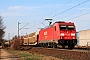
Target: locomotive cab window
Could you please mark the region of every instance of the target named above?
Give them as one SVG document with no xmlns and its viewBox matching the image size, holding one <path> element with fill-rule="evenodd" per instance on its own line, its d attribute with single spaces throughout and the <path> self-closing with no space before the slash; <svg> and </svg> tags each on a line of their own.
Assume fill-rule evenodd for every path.
<svg viewBox="0 0 90 60">
<path fill-rule="evenodd" d="M 68 30 L 74 30 L 74 26 L 67 26 L 68 28 Z"/>
<path fill-rule="evenodd" d="M 60 30 L 74 30 L 74 26 L 60 26 Z"/>
<path fill-rule="evenodd" d="M 60 26 L 60 30 L 66 30 L 68 28 L 65 26 Z"/>
</svg>

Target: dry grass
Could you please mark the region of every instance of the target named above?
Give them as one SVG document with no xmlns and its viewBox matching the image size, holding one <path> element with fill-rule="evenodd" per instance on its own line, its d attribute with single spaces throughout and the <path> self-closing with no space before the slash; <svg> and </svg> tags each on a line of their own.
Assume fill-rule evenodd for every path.
<svg viewBox="0 0 90 60">
<path fill-rule="evenodd" d="M 21 57 L 21 60 L 41 60 L 42 58 L 42 57 L 32 54 L 27 53 L 29 52 L 23 51 L 11 50 L 9 49 L 8 51 L 12 53 Z"/>
<path fill-rule="evenodd" d="M 47 56 L 40 54 L 39 54 L 35 52 L 30 51 L 32 52 L 23 51 L 13 50 L 11 50 L 9 49 L 8 51 L 16 55 L 20 56 L 20 60 L 61 60 L 63 59 L 59 59 L 51 56 Z"/>
</svg>

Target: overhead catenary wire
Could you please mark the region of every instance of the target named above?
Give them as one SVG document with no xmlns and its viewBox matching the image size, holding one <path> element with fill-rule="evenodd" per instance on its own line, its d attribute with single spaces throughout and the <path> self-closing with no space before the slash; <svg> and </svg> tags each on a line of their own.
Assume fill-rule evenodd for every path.
<svg viewBox="0 0 90 60">
<path fill-rule="evenodd" d="M 43 20 L 43 21 L 37 24 L 34 24 L 34 26 L 32 26 L 27 30 L 31 29 L 30 30 L 34 29 L 35 30 L 34 28 L 39 25 L 41 24 L 44 25 L 42 23 L 46 20 Z M 41 27 L 40 26 L 40 28 L 41 28 Z M 37 27 L 37 29 L 38 29 L 38 28 Z"/>
<path fill-rule="evenodd" d="M 71 0 L 67 2 L 63 5 L 57 9 L 50 13 L 50 14 L 56 12 L 57 11 L 71 2 L 73 0 Z M 33 26 L 31 27 L 34 27 L 36 25 L 36 26 L 42 24 L 43 25 L 42 23 L 45 21 L 43 19 L 43 21 L 37 24 L 36 24 Z M 49 15 L 48 13 L 47 17 Z M 53 20 L 52 19 L 52 21 L 53 21 Z M 44 26 L 45 26 L 46 25 L 44 25 Z"/>
<path fill-rule="evenodd" d="M 53 18 L 57 16 L 66 12 L 72 9 L 85 3 L 89 1 L 90 0 L 87 0 L 74 6 L 64 11 L 53 16 L 50 18 Z"/>
<path fill-rule="evenodd" d="M 77 12 L 70 14 L 69 17 L 73 15 L 74 13 L 74 15 L 81 12 L 85 11 L 87 9 L 82 9 L 84 10 L 81 10 Z M 62 19 L 67 17 L 66 16 L 63 17 L 59 19 L 64 20 Z"/>
<path fill-rule="evenodd" d="M 57 9 L 52 12 L 46 15 L 47 16 L 50 15 L 51 13 L 53 13 L 59 10 L 60 9 L 65 6 L 73 0 L 71 0 L 65 3 L 64 5 L 61 6 Z M 37 24 L 36 24 L 36 27 L 37 25 L 42 24 L 43 25 L 42 23 L 45 21 L 43 21 Z M 53 21 L 53 20 L 52 21 Z M 45 25 L 44 25 L 45 26 Z"/>
<path fill-rule="evenodd" d="M 29 28 L 23 28 L 29 24 L 28 22 L 26 25 L 25 25 L 21 28 L 18 30 L 24 29 L 22 28 L 27 29 Z"/>
<path fill-rule="evenodd" d="M 85 3 L 89 1 L 90 0 L 87 0 L 74 6 L 64 11 L 53 16 L 50 18 L 53 18 L 57 16 L 66 12 L 72 9 Z M 37 26 L 41 24 L 43 24 L 41 23 L 45 21 L 44 19 L 43 21 L 39 23 L 34 25 L 33 27 L 32 25 L 32 28 L 36 28 L 34 27 Z M 68 3 L 72 1 L 73 0 L 70 0 L 70 1 L 65 4 L 65 5 L 61 6 L 62 7 L 68 4 Z M 51 13 L 55 12 L 61 8 L 59 8 L 54 11 Z"/>
<path fill-rule="evenodd" d="M 80 15 L 74 17 L 66 20 L 65 21 L 71 20 L 77 18 L 85 15 L 90 14 L 90 12 Z"/>
<path fill-rule="evenodd" d="M 85 13 L 74 17 L 66 20 L 65 21 L 71 20 L 77 18 L 81 17 L 82 16 L 86 16 L 84 15 L 90 14 L 90 12 L 86 13 Z M 37 24 L 37 26 L 38 26 L 38 25 Z M 41 28 L 40 27 L 40 29 L 41 29 Z M 37 32 L 37 31 L 36 30 L 36 32 Z"/>
<path fill-rule="evenodd" d="M 68 4 L 73 0 L 71 0 L 67 2 L 61 6 L 57 9 L 48 14 L 47 15 L 47 16 L 57 11 Z"/>
<path fill-rule="evenodd" d="M 57 9 L 46 15 L 48 16 L 48 15 L 57 11 L 68 4 L 73 0 L 71 0 L 67 2 L 61 6 Z M 41 24 L 43 22 L 42 20 Z M 37 24 L 36 23 L 36 25 L 37 25 Z"/>
</svg>

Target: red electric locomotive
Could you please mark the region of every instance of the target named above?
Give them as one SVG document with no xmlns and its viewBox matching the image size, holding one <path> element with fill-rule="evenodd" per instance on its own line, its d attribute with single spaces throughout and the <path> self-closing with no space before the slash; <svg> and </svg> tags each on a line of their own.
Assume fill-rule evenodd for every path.
<svg viewBox="0 0 90 60">
<path fill-rule="evenodd" d="M 41 29 L 39 32 L 39 40 L 38 38 L 39 42 L 38 40 L 39 45 L 46 47 L 56 47 L 60 45 L 64 48 L 66 47 L 64 46 L 68 46 L 68 48 L 72 48 L 70 49 L 75 48 L 73 47 L 77 44 L 76 33 L 76 28 L 73 22 L 64 22 L 58 21 L 60 22 L 55 22 L 54 24 L 49 26 L 46 28 Z"/>
</svg>

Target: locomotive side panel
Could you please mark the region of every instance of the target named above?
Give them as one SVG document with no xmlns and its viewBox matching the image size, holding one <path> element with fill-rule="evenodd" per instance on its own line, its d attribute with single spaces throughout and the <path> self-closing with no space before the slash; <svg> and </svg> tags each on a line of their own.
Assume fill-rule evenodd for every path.
<svg viewBox="0 0 90 60">
<path fill-rule="evenodd" d="M 57 23 L 56 22 L 53 26 L 53 31 L 54 29 L 53 33 L 54 35 L 53 36 L 53 40 L 55 40 L 57 44 L 58 42 L 58 41 L 60 38 L 60 33 L 59 24 Z"/>
<path fill-rule="evenodd" d="M 53 39 L 53 27 L 48 27 L 50 28 L 43 29 L 39 31 L 39 43 L 43 42 L 43 43 L 52 41 Z"/>
</svg>

